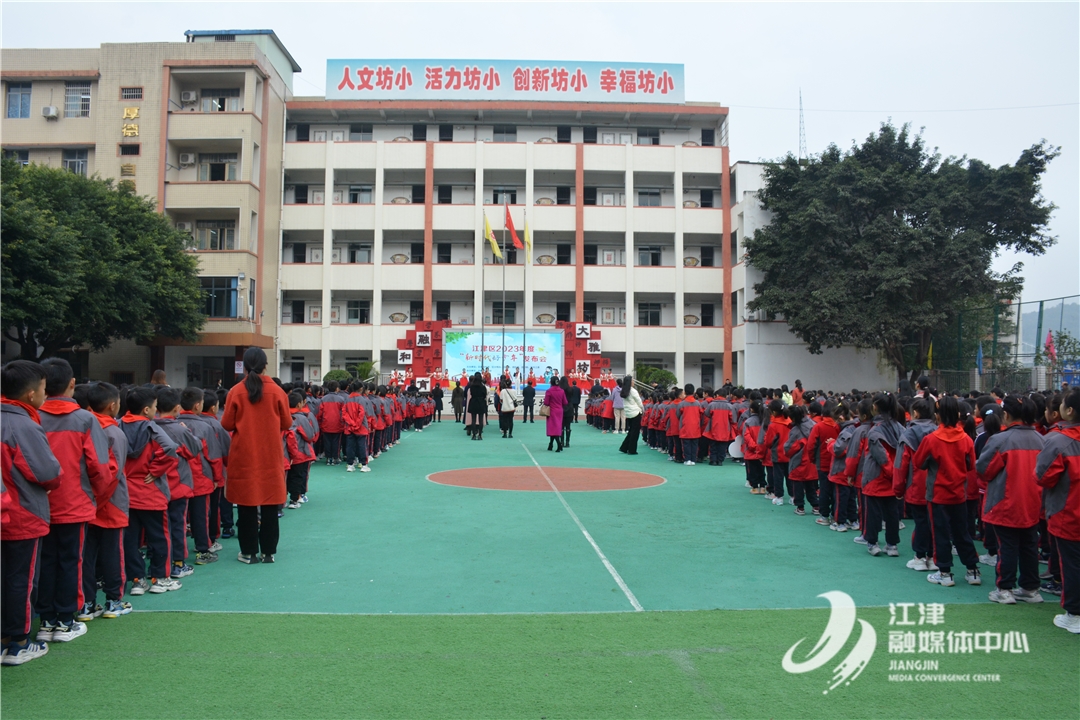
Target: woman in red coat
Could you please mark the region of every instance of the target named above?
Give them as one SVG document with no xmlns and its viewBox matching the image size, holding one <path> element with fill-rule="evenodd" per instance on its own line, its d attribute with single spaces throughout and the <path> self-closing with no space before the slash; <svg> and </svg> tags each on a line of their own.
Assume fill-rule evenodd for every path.
<svg viewBox="0 0 1080 720">
<path fill-rule="evenodd" d="M 252 347 L 245 352 L 243 359 L 246 377 L 243 383 L 236 385 L 229 391 L 221 424 L 233 434 L 229 457 L 225 494 L 228 501 L 237 505 L 238 515 L 237 528 L 240 547 L 239 560 L 244 563 L 273 562 L 279 536 L 278 509 L 286 500 L 286 492 L 282 433 L 292 426 L 292 418 L 285 393 L 271 378 L 263 374 L 267 364 L 267 357 L 263 349 Z"/>
</svg>

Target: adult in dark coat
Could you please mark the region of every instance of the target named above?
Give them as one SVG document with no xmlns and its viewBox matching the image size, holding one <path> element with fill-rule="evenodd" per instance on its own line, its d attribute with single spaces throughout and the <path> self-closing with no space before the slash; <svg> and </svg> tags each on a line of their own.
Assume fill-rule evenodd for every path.
<svg viewBox="0 0 1080 720">
<path fill-rule="evenodd" d="M 450 402 L 455 414 L 455 422 L 464 422 L 464 408 L 465 388 L 463 388 L 461 382 L 457 381 L 452 393 Z"/>
<path fill-rule="evenodd" d="M 582 391 L 576 383 L 569 385 L 569 390 L 567 391 L 569 408 L 572 418 L 572 422 L 578 422 L 578 414 L 582 397 Z"/>
<path fill-rule="evenodd" d="M 430 396 L 434 402 L 434 406 L 435 422 L 441 422 L 441 414 L 443 410 L 443 401 L 444 393 L 441 387 L 441 383 L 437 382 L 431 392 Z"/>
<path fill-rule="evenodd" d="M 522 422 L 535 422 L 534 417 L 534 410 L 536 390 L 533 386 L 533 381 L 529 380 L 522 391 L 523 405 L 523 418 Z"/>
<path fill-rule="evenodd" d="M 473 440 L 482 440 L 483 428 L 486 422 L 488 408 L 487 395 L 487 389 L 484 383 L 483 376 L 478 373 L 473 376 L 466 392 L 466 409 L 469 415 L 467 428 Z"/>
</svg>

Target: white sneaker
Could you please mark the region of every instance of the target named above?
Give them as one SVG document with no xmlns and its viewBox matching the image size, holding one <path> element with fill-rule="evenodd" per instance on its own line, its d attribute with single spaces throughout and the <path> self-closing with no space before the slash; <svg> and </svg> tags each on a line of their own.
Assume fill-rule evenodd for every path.
<svg viewBox="0 0 1080 720">
<path fill-rule="evenodd" d="M 847 532 L 848 528 L 846 524 L 837 523 L 833 523 L 829 525 L 830 530 L 838 532 Z"/>
<path fill-rule="evenodd" d="M 150 593 L 155 594 L 162 594 L 166 592 L 180 589 L 182 587 L 182 583 L 178 580 L 170 578 L 164 578 L 160 579 L 155 579 L 149 590 Z"/>
<path fill-rule="evenodd" d="M 887 556 L 892 557 L 898 557 L 899 555 L 897 546 L 895 545 L 886 544 L 885 548 L 885 552 Z"/>
<path fill-rule="evenodd" d="M 978 570 L 976 569 L 974 570 L 967 570 L 965 578 L 969 585 L 981 585 L 981 578 Z"/>
<path fill-rule="evenodd" d="M 867 550 L 870 555 L 876 557 L 882 553 L 880 546 L 876 544 L 867 544 Z"/>
<path fill-rule="evenodd" d="M 955 582 L 951 573 L 945 573 L 937 571 L 927 575 L 927 581 L 936 584 L 938 584 L 944 587 L 951 587 L 955 585 Z"/>
<path fill-rule="evenodd" d="M 772 504 L 779 506 L 783 505 L 783 499 L 778 497 L 772 500 Z"/>
<path fill-rule="evenodd" d="M 1016 599 L 1010 590 L 1004 589 L 995 589 L 989 593 L 988 597 L 991 602 L 1003 604 L 1016 604 Z"/>
<path fill-rule="evenodd" d="M 906 524 L 901 520 L 900 520 L 898 525 L 898 529 L 902 530 L 906 528 Z"/>
<path fill-rule="evenodd" d="M 1044 600 L 1038 590 L 1025 590 L 1018 587 L 1011 590 L 1011 592 L 1015 599 L 1016 600 L 1029 603 L 1042 603 Z"/>
<path fill-rule="evenodd" d="M 359 470 L 361 472 L 371 472 L 370 466 L 366 465 L 362 465 Z"/>
<path fill-rule="evenodd" d="M 44 655 L 48 653 L 48 647 L 46 642 L 37 642 L 29 639 L 24 646 L 17 646 L 14 643 L 3 649 L 2 659 L 0 664 L 11 666 L 23 664 Z"/>
<path fill-rule="evenodd" d="M 979 562 L 984 565 L 996 567 L 998 559 L 996 555 L 987 554 L 979 555 Z"/>
<path fill-rule="evenodd" d="M 301 506 L 299 502 L 295 502 L 291 502 L 287 503 L 285 507 L 288 509 L 299 509 Z"/>
<path fill-rule="evenodd" d="M 926 563 L 925 559 L 916 557 L 914 557 L 906 563 L 906 567 L 913 570 L 920 571 L 927 571 Z"/>
<path fill-rule="evenodd" d="M 853 540 L 854 543 L 864 545 L 868 545 L 866 538 L 860 534 L 856 536 Z"/>
<path fill-rule="evenodd" d="M 355 470 L 354 464 L 348 464 L 347 467 L 347 472 L 354 472 Z"/>
<path fill-rule="evenodd" d="M 1074 634 L 1080 634 L 1080 615 L 1076 615 L 1066 612 L 1066 613 L 1055 616 L 1053 621 L 1056 626 L 1064 629 Z"/>
<path fill-rule="evenodd" d="M 87 627 L 84 622 L 73 621 L 67 625 L 59 624 L 55 627 L 52 638 L 53 642 L 68 642 L 87 633 Z"/>
<path fill-rule="evenodd" d="M 685 461 L 684 464 L 686 466 L 693 466 L 696 464 L 692 461 Z"/>
</svg>

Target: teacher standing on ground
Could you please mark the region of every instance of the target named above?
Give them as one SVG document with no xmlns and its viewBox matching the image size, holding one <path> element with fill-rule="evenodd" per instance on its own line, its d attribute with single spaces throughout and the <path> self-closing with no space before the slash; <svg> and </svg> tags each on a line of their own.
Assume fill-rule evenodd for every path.
<svg viewBox="0 0 1080 720">
<path fill-rule="evenodd" d="M 286 500 L 286 492 L 282 433 L 291 427 L 292 419 L 286 394 L 271 378 L 263 374 L 267 364 L 267 356 L 261 348 L 251 347 L 244 353 L 243 361 L 246 378 L 229 390 L 221 423 L 226 430 L 233 432 L 229 456 L 225 495 L 228 501 L 237 505 L 238 519 L 236 524 L 240 548 L 239 561 L 249 564 L 273 563 L 279 538 L 278 509 Z"/>
<path fill-rule="evenodd" d="M 557 444 L 557 452 L 563 452 L 563 429 L 564 409 L 567 403 L 566 393 L 559 385 L 552 385 L 545 393 L 542 404 L 548 408 L 546 422 L 546 433 L 549 438 L 548 451 L 552 450 L 553 444 Z"/>
<path fill-rule="evenodd" d="M 637 455 L 637 448 L 640 431 L 642 415 L 644 410 L 643 403 L 639 393 L 633 385 L 633 379 L 631 375 L 626 375 L 623 379 L 620 386 L 615 395 L 622 400 L 626 435 L 619 451 L 631 455 Z"/>
</svg>

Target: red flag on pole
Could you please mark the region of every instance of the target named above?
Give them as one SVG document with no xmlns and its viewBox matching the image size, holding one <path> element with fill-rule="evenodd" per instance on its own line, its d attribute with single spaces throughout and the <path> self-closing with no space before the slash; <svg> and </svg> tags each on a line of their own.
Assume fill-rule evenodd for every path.
<svg viewBox="0 0 1080 720">
<path fill-rule="evenodd" d="M 1052 332 L 1048 330 L 1048 332 L 1045 344 L 1045 348 L 1048 356 L 1051 362 L 1056 364 L 1057 360 L 1057 353 L 1053 338 Z"/>
<path fill-rule="evenodd" d="M 524 247 L 516 232 L 508 206 L 505 206 L 505 220 L 504 225 L 510 231 L 513 244 L 516 249 L 523 249 Z"/>
</svg>

